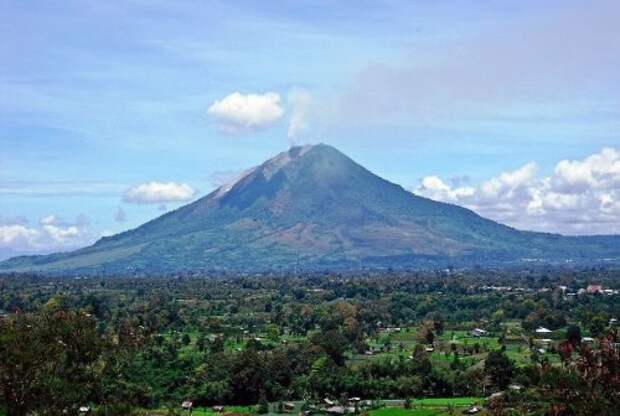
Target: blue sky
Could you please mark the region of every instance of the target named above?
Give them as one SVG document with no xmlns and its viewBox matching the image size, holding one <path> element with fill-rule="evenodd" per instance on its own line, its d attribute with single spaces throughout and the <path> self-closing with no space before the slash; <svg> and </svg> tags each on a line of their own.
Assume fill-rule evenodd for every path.
<svg viewBox="0 0 620 416">
<path fill-rule="evenodd" d="M 263 161 L 291 144 L 323 142 L 331 144 L 380 175 L 417 193 L 470 207 L 484 215 L 522 228 L 576 234 L 620 232 L 620 70 L 620 4 L 615 1 L 367 1 L 344 2 L 322 1 L 110 1 L 1 1 L 0 86 L 0 255 L 67 249 L 90 243 L 102 235 L 126 230 L 206 193 L 241 170 Z"/>
</svg>

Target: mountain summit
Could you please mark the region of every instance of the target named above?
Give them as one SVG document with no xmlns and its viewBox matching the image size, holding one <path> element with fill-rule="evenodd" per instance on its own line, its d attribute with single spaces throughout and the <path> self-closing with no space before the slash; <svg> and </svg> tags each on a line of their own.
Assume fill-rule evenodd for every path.
<svg viewBox="0 0 620 416">
<path fill-rule="evenodd" d="M 219 270 L 344 269 L 367 267 L 434 267 L 450 264 L 462 265 L 512 263 L 528 261 L 550 262 L 567 261 L 591 264 L 600 261 L 620 261 L 620 236 L 573 237 L 520 231 L 481 217 L 468 209 L 420 197 L 370 172 L 331 146 L 320 144 L 311 146 L 294 147 L 247 171 L 232 183 L 222 186 L 203 198 L 159 217 L 135 229 L 102 239 L 93 245 L 73 252 L 41 256 L 16 257 L 0 264 L 0 271 L 20 271 L 92 273 L 146 273 Z"/>
</svg>

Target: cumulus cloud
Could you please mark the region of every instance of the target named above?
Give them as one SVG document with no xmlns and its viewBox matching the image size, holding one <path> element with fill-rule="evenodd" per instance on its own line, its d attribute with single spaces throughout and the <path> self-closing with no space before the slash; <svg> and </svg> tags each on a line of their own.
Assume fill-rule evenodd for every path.
<svg viewBox="0 0 620 416">
<path fill-rule="evenodd" d="M 53 214 L 42 217 L 39 221 L 38 226 L 28 226 L 25 221 L 17 221 L 11 224 L 5 219 L 0 225 L 0 257 L 9 257 L 10 255 L 53 252 L 71 250 L 92 243 L 95 238 L 88 229 L 88 219 L 82 215 L 78 216 L 74 221 L 65 221 Z"/>
<path fill-rule="evenodd" d="M 44 225 L 42 228 L 48 236 L 58 243 L 64 243 L 72 240 L 81 235 L 81 229 L 76 226 L 72 226 L 64 227 L 53 225 Z"/>
<path fill-rule="evenodd" d="M 192 187 L 184 183 L 166 182 L 151 181 L 151 182 L 141 184 L 130 187 L 123 195 L 123 201 L 128 203 L 143 204 L 161 204 L 177 202 L 182 202 L 190 200 L 194 195 L 195 191 Z"/>
<path fill-rule="evenodd" d="M 422 179 L 414 192 L 432 199 L 466 206 L 484 216 L 519 228 L 569 234 L 601 234 L 620 233 L 620 152 L 612 148 L 606 148 L 582 160 L 561 160 L 556 166 L 552 174 L 548 176 L 540 176 L 536 174 L 537 168 L 535 163 L 531 162 L 515 170 L 505 172 L 476 186 L 453 186 L 436 176 L 429 176 Z"/>
<path fill-rule="evenodd" d="M 554 188 L 570 194 L 581 193 L 591 188 L 600 189 L 616 189 L 620 188 L 620 158 L 617 150 L 610 148 L 606 148 L 599 153 L 590 156 L 582 161 L 570 161 L 566 160 L 562 161 L 556 166 L 553 181 Z"/>
<path fill-rule="evenodd" d="M 37 230 L 20 224 L 15 224 L 13 225 L 4 225 L 0 226 L 0 244 L 4 246 L 7 245 L 13 244 L 17 245 L 26 244 L 38 237 L 39 233 Z"/>
<path fill-rule="evenodd" d="M 280 95 L 274 92 L 269 92 L 262 94 L 249 94 L 245 95 L 238 92 L 234 92 L 220 100 L 215 101 L 208 109 L 207 112 L 216 122 L 219 129 L 224 132 L 230 134 L 240 134 L 262 129 L 269 127 L 278 121 L 284 115 L 284 110 L 281 105 L 281 100 Z"/>
</svg>

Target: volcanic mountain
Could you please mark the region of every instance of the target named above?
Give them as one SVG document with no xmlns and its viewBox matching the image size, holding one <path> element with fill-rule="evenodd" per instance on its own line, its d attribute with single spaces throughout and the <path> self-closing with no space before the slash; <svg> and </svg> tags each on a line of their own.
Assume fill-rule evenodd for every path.
<svg viewBox="0 0 620 416">
<path fill-rule="evenodd" d="M 39 256 L 16 257 L 0 264 L 0 271 L 24 271 L 67 273 L 167 273 L 186 271 L 238 270 L 256 271 L 379 268 L 425 268 L 449 265 L 479 265 L 518 263 L 527 261 L 593 263 L 604 261 L 620 262 L 620 236 L 567 237 L 559 235 L 520 231 L 484 218 L 467 209 L 417 196 L 399 186 L 376 176 L 331 146 L 320 144 L 293 148 L 248 171 L 233 183 L 221 187 L 204 197 L 159 217 L 135 229 L 101 239 L 93 245 L 73 252 Z"/>
</svg>

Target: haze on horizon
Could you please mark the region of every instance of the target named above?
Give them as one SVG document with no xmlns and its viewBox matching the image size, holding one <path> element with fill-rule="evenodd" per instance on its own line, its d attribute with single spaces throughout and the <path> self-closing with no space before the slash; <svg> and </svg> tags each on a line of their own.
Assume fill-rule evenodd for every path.
<svg viewBox="0 0 620 416">
<path fill-rule="evenodd" d="M 124 231 L 199 197 L 293 144 L 324 142 L 335 146 L 371 171 L 420 195 L 469 207 L 481 215 L 521 229 L 576 234 L 620 234 L 620 70 L 620 3 L 613 1 L 444 1 L 337 2 L 210 2 L 74 1 L 2 2 L 0 36 L 0 165 L 0 259 L 18 254 L 67 250 L 89 244 L 102 236 Z"/>
</svg>

